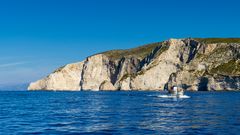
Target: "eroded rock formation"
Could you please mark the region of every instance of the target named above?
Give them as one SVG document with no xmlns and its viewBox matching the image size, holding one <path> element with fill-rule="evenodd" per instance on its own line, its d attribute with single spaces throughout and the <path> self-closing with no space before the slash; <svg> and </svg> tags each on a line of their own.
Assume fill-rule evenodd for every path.
<svg viewBox="0 0 240 135">
<path fill-rule="evenodd" d="M 180 85 L 187 90 L 240 90 L 240 39 L 190 39 L 171 39 L 167 41 L 152 44 L 128 50 L 118 50 L 110 51 L 94 55 L 79 63 L 70 64 L 56 70 L 56 71 L 45 78 L 36 82 L 30 84 L 29 90 L 99 90 L 162 90 L 176 85 Z"/>
</svg>

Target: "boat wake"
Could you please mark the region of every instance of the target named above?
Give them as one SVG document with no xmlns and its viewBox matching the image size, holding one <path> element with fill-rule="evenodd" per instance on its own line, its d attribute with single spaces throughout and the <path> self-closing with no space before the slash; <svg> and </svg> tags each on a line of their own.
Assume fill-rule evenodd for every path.
<svg viewBox="0 0 240 135">
<path fill-rule="evenodd" d="M 176 95 L 160 95 L 157 97 L 162 98 L 186 98 L 184 99 L 190 98 L 190 96 L 184 95 L 174 96 Z"/>
</svg>

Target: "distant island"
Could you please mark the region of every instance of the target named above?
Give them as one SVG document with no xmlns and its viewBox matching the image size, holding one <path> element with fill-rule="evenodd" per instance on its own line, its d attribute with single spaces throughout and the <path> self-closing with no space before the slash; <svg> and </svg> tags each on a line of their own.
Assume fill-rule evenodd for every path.
<svg viewBox="0 0 240 135">
<path fill-rule="evenodd" d="M 29 85 L 28 90 L 50 90 L 67 91 L 94 90 L 162 90 L 167 89 L 173 86 L 180 85 L 186 90 L 195 91 L 224 90 L 240 90 L 240 38 L 187 38 L 185 39 L 171 39 L 166 41 L 150 44 L 127 50 L 114 50 L 101 53 L 88 57 L 84 61 L 67 65 L 58 69 L 44 79 L 34 82 Z"/>
</svg>

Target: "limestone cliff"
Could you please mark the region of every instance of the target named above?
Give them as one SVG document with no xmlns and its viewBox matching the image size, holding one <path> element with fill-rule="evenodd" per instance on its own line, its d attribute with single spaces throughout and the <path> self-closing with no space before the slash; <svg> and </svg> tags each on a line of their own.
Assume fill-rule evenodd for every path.
<svg viewBox="0 0 240 135">
<path fill-rule="evenodd" d="M 151 44 L 128 50 L 117 50 L 105 52 L 88 57 L 83 62 L 67 65 L 57 70 L 46 78 L 30 84 L 28 90 L 111 90 L 162 90 L 176 85 L 180 85 L 187 90 L 240 90 L 240 39 L 189 39 L 171 39 L 167 41 Z"/>
<path fill-rule="evenodd" d="M 82 80 L 81 77 L 83 67 L 83 63 L 81 61 L 80 63 L 76 63 L 67 65 L 58 69 L 51 74 L 45 78 L 36 82 L 29 84 L 31 85 L 27 88 L 30 90 L 70 90 L 74 91 L 76 90 L 80 90 L 80 80 Z"/>
</svg>

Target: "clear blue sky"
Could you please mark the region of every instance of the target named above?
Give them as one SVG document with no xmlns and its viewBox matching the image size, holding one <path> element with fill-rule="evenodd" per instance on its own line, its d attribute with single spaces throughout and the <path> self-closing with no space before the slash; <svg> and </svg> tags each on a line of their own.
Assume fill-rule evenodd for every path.
<svg viewBox="0 0 240 135">
<path fill-rule="evenodd" d="M 86 57 L 95 53 L 113 49 L 120 49 L 136 47 L 143 44 L 165 40 L 169 38 L 196 37 L 239 37 L 240 33 L 240 13 L 239 8 L 240 2 L 237 0 L 203 0 L 199 1 L 189 0 L 0 0 L 0 84 L 15 83 L 22 83 L 34 81 L 45 76 L 56 68 L 68 63 L 80 61 Z"/>
</svg>

